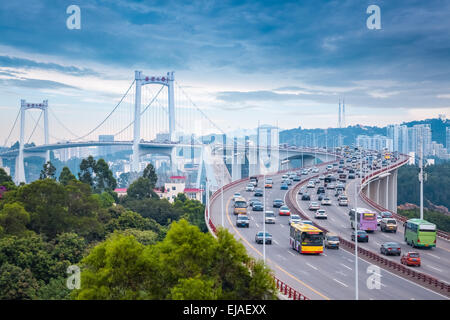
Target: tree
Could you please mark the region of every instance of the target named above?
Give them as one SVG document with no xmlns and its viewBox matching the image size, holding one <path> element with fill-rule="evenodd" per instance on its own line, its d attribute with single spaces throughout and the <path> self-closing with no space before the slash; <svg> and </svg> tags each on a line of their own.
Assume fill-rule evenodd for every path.
<svg viewBox="0 0 450 320">
<path fill-rule="evenodd" d="M 4 185 L 6 183 L 13 183 L 11 176 L 9 176 L 3 168 L 0 168 L 0 185 Z"/>
<path fill-rule="evenodd" d="M 130 178 L 130 172 L 125 172 L 127 173 L 121 173 L 118 179 L 117 183 L 119 188 L 127 188 L 129 184 Z"/>
<path fill-rule="evenodd" d="M 4 234 L 17 235 L 21 235 L 27 232 L 28 230 L 26 226 L 30 221 L 30 215 L 24 208 L 20 203 L 8 203 L 4 205 L 3 210 L 0 210 L 0 226 L 2 226 Z"/>
<path fill-rule="evenodd" d="M 94 188 L 94 177 L 93 177 L 95 169 L 96 162 L 92 156 L 90 156 L 86 159 L 83 159 L 80 164 L 80 172 L 78 173 L 79 179 L 80 181 L 89 185 L 93 188 Z"/>
<path fill-rule="evenodd" d="M 155 170 L 152 164 L 150 162 L 146 167 L 143 172 L 143 178 L 146 178 L 150 180 L 150 183 L 152 187 L 152 189 L 155 188 L 158 178 Z"/>
<path fill-rule="evenodd" d="M 72 174 L 70 170 L 67 166 L 64 166 L 59 177 L 59 182 L 65 186 L 69 183 L 70 180 L 76 180 L 76 179 L 75 175 Z"/>
<path fill-rule="evenodd" d="M 132 198 L 133 199 L 141 200 L 146 198 L 157 197 L 156 193 L 153 191 L 153 187 L 149 178 L 140 177 L 128 187 L 127 192 L 128 197 Z"/>
<path fill-rule="evenodd" d="M 43 165 L 43 169 L 41 171 L 39 180 L 40 179 L 55 179 L 56 168 L 53 165 L 50 161 L 48 161 Z"/>
<path fill-rule="evenodd" d="M 209 280 L 203 279 L 199 275 L 198 277 L 185 279 L 180 279 L 178 284 L 171 289 L 170 292 L 169 299 L 178 300 L 215 300 L 219 298 L 221 294 L 220 288 L 216 288 L 213 280 Z"/>
<path fill-rule="evenodd" d="M 0 265 L 0 300 L 30 300 L 34 298 L 39 287 L 38 283 L 29 269 L 24 270 L 19 267 L 7 263 Z"/>
<path fill-rule="evenodd" d="M 182 208 L 175 207 L 166 199 L 161 200 L 157 198 L 145 198 L 141 200 L 133 199 L 132 198 L 127 200 L 124 204 L 125 207 L 133 211 L 138 213 L 145 218 L 149 218 L 153 219 L 160 224 L 166 226 L 170 225 L 171 221 L 178 221 L 183 214 Z"/>
<path fill-rule="evenodd" d="M 99 159 L 96 163 L 94 168 L 96 176 L 95 179 L 95 185 L 94 190 L 101 192 L 107 189 L 109 190 L 113 190 L 116 188 L 117 184 L 116 180 L 113 175 L 112 171 L 110 170 L 108 165 L 104 159 Z"/>
</svg>

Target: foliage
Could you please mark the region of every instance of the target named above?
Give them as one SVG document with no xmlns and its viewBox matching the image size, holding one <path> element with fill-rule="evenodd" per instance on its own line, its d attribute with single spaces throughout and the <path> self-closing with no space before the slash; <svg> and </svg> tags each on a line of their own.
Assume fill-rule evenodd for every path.
<svg viewBox="0 0 450 320">
<path fill-rule="evenodd" d="M 66 282 L 66 278 L 62 277 L 54 278 L 50 279 L 49 283 L 41 286 L 36 294 L 36 298 L 40 300 L 66 300 L 70 299 L 71 290 L 67 288 Z"/>
<path fill-rule="evenodd" d="M 102 192 L 106 190 L 113 190 L 117 187 L 117 182 L 114 177 L 112 172 L 104 159 L 99 159 L 97 162 L 91 155 L 87 159 L 83 159 L 80 165 L 79 180 L 84 183 L 90 185 L 95 192 Z"/>
<path fill-rule="evenodd" d="M 143 172 L 143 178 L 149 179 L 152 189 L 155 188 L 158 178 L 155 170 L 152 164 L 150 162 L 146 167 Z"/>
<path fill-rule="evenodd" d="M 182 218 L 186 219 L 190 223 L 198 227 L 203 232 L 208 232 L 208 231 L 204 217 L 205 207 L 200 201 L 191 199 L 187 199 L 185 195 L 180 193 L 175 200 L 174 207 L 180 209 L 181 212 L 183 212 Z M 185 197 L 180 197 L 182 195 Z"/>
<path fill-rule="evenodd" d="M 33 276 L 29 269 L 24 270 L 17 266 L 12 265 L 8 263 L 5 263 L 0 265 L 0 300 L 27 300 L 35 298 L 39 285 L 37 281 Z"/>
<path fill-rule="evenodd" d="M 2 228 L 3 233 L 13 235 L 20 235 L 24 234 L 29 230 L 25 227 L 30 221 L 30 215 L 24 208 L 20 203 L 7 203 L 0 212 L 0 225 Z"/>
<path fill-rule="evenodd" d="M 94 248 L 82 262 L 83 266 L 81 281 L 81 289 L 73 293 L 74 298 L 79 299 L 275 299 L 276 295 L 275 285 L 268 269 L 248 256 L 243 245 L 235 240 L 229 232 L 223 229 L 219 229 L 217 240 L 208 233 L 203 233 L 183 219 L 178 222 L 173 222 L 164 240 L 153 245 L 143 245 L 132 236 L 115 234 Z"/>
<path fill-rule="evenodd" d="M 13 183 L 11 176 L 9 176 L 3 168 L 0 168 L 0 185 L 4 185 L 6 183 Z"/>
<path fill-rule="evenodd" d="M 436 205 L 442 205 L 450 209 L 450 162 L 446 162 L 441 164 L 433 165 L 425 167 L 423 172 L 427 174 L 427 179 L 424 183 L 424 203 L 427 203 L 427 200 Z M 417 166 L 406 166 L 402 166 L 398 171 L 398 204 L 411 203 L 419 205 L 420 195 L 418 176 L 419 170 Z"/>
<path fill-rule="evenodd" d="M 41 171 L 39 179 L 55 179 L 56 168 L 53 165 L 50 161 L 48 161 L 43 165 L 43 169 Z"/>
<path fill-rule="evenodd" d="M 61 184 L 66 185 L 72 180 L 76 180 L 76 179 L 75 175 L 72 174 L 70 170 L 67 166 L 64 166 L 59 177 L 59 180 Z"/>
<path fill-rule="evenodd" d="M 154 186 L 152 184 L 150 179 L 148 178 L 140 177 L 129 186 L 127 190 L 127 196 L 132 199 L 141 200 L 149 198 L 158 198 L 156 194 L 153 190 Z"/>
<path fill-rule="evenodd" d="M 133 211 L 138 213 L 144 217 L 154 219 L 158 223 L 164 226 L 169 224 L 173 221 L 179 220 L 183 213 L 180 209 L 172 205 L 167 199 L 151 198 L 146 198 L 141 200 L 128 198 L 124 205 L 125 207 Z"/>
</svg>

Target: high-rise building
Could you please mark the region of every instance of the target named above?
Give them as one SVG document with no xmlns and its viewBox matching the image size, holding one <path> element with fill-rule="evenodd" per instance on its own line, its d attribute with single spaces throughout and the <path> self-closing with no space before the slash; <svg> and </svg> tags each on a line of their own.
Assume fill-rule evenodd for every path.
<svg viewBox="0 0 450 320">
<path fill-rule="evenodd" d="M 356 145 L 365 149 L 381 151 L 387 149 L 387 150 L 392 152 L 393 150 L 393 144 L 392 139 L 385 136 L 377 135 L 372 136 L 362 135 L 358 135 L 356 141 Z"/>
<path fill-rule="evenodd" d="M 99 146 L 98 148 L 98 152 L 100 156 L 105 156 L 109 154 L 112 154 L 112 146 L 110 145 L 108 146 Z M 114 142 L 114 135 L 99 135 L 99 142 Z"/>
<path fill-rule="evenodd" d="M 450 127 L 446 127 L 446 145 L 447 151 L 450 155 Z"/>
</svg>

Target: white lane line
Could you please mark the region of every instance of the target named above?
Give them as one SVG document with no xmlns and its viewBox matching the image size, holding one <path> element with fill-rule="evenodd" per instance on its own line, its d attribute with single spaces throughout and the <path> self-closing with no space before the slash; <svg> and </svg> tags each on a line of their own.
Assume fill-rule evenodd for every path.
<svg viewBox="0 0 450 320">
<path fill-rule="evenodd" d="M 279 223 L 280 227 L 284 228 L 284 225 L 280 224 Z"/>
<path fill-rule="evenodd" d="M 341 265 L 350 270 L 351 270 L 353 269 L 341 263 Z"/>
<path fill-rule="evenodd" d="M 255 222 L 255 224 L 259 229 L 259 224 Z"/>
<path fill-rule="evenodd" d="M 278 257 L 283 260 L 287 260 L 287 259 L 279 254 L 277 254 Z"/>
<path fill-rule="evenodd" d="M 442 259 L 440 257 L 430 253 L 426 253 L 426 254 L 438 259 Z"/>
<path fill-rule="evenodd" d="M 275 240 L 272 241 L 276 244 L 279 245 L 279 243 Z"/>
<path fill-rule="evenodd" d="M 307 265 L 316 270 L 317 270 L 319 269 L 314 266 L 308 263 L 306 263 Z"/>
<path fill-rule="evenodd" d="M 296 256 L 295 255 L 292 251 L 288 250 L 288 253 L 292 255 L 292 256 Z"/>
<path fill-rule="evenodd" d="M 339 281 L 334 278 L 333 279 L 333 280 L 346 287 L 347 287 L 349 286 L 345 284 L 340 281 Z"/>
<path fill-rule="evenodd" d="M 438 272 L 442 272 L 442 270 L 429 265 L 427 267 L 431 268 L 438 271 Z"/>
</svg>

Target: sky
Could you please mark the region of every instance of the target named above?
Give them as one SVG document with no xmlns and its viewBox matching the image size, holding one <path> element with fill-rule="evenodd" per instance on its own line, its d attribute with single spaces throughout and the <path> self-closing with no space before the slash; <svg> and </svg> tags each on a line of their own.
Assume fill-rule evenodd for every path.
<svg viewBox="0 0 450 320">
<path fill-rule="evenodd" d="M 93 128 L 113 109 L 133 81 L 135 70 L 141 70 L 147 75 L 163 75 L 174 70 L 177 83 L 195 104 L 220 130 L 231 131 L 255 128 L 259 122 L 276 125 L 282 128 L 325 128 L 338 126 L 338 99 L 346 98 L 346 125 L 385 125 L 446 115 L 450 118 L 450 0 L 405 0 L 391 1 L 369 0 L 225 1 L 202 0 L 194 1 L 148 1 L 126 0 L 108 1 L 0 0 L 0 143 L 9 145 L 19 138 L 17 129 L 7 138 L 18 112 L 21 98 L 37 103 L 48 98 L 51 111 L 55 116 L 50 118 L 51 141 L 69 139 L 71 133 L 56 121 L 56 117 L 72 132 L 81 135 Z M 71 16 L 65 11 L 73 3 L 80 7 L 81 25 L 79 30 L 66 28 L 66 20 Z M 381 29 L 368 29 L 366 23 L 370 15 L 365 11 L 372 4 L 380 6 Z M 40 113 L 33 111 L 31 121 L 37 120 Z M 34 125 L 28 125 L 26 136 L 30 135 Z M 94 134 L 104 134 L 111 130 L 104 128 Z M 132 105 L 130 101 L 127 113 L 131 117 Z"/>
</svg>

